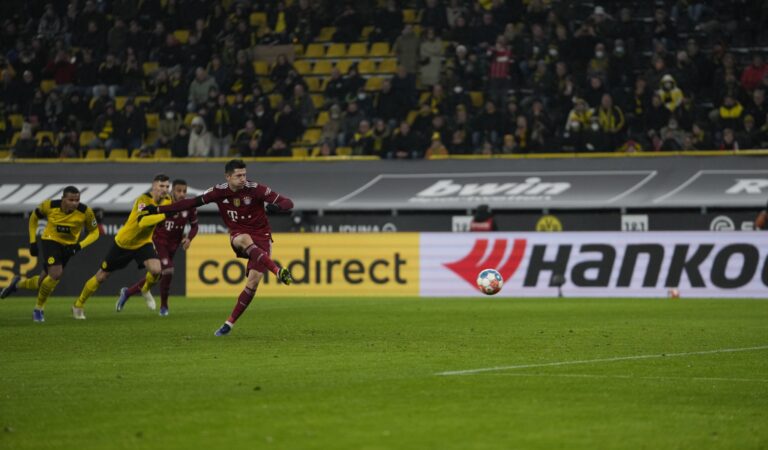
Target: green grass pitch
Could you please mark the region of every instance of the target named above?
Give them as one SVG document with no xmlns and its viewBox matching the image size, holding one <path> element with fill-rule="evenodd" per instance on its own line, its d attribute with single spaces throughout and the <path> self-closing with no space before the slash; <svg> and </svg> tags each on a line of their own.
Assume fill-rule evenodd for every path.
<svg viewBox="0 0 768 450">
<path fill-rule="evenodd" d="M 228 338 L 212 336 L 231 310 L 234 299 L 172 299 L 170 317 L 162 318 L 146 309 L 141 298 L 131 300 L 124 312 L 114 313 L 114 298 L 91 298 L 84 323 L 73 320 L 69 312 L 71 299 L 55 298 L 49 302 L 44 325 L 31 322 L 32 300 L 13 298 L 0 302 L 0 449 L 7 449 L 503 449 L 701 449 L 705 448 L 766 449 L 768 440 L 768 302 L 751 300 L 543 299 L 257 298 Z M 451 375 L 436 375 L 442 372 L 525 365 L 529 366 Z"/>
</svg>

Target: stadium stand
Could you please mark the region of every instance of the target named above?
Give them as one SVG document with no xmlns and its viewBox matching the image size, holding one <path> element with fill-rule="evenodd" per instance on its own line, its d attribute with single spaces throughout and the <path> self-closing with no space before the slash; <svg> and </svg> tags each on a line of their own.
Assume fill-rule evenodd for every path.
<svg viewBox="0 0 768 450">
<path fill-rule="evenodd" d="M 423 158 L 429 147 L 441 148 L 444 154 L 498 154 L 739 150 L 765 148 L 768 141 L 766 90 L 768 86 L 768 5 L 759 0 L 743 0 L 736 9 L 727 2 L 695 2 L 619 0 L 614 2 L 535 0 L 484 1 L 279 1 L 129 0 L 117 2 L 46 2 L 9 0 L 2 2 L 0 78 L 0 146 L 9 157 L 44 157 L 123 158 L 129 155 L 186 156 L 199 132 L 178 133 L 199 116 L 213 148 L 194 150 L 197 156 L 266 156 L 282 154 L 306 157 L 321 153 L 303 150 L 324 147 L 322 154 L 391 156 L 391 142 L 397 138 L 400 121 L 408 121 L 415 136 L 411 157 Z M 371 123 L 381 118 L 386 126 L 372 130 L 382 142 L 374 147 L 348 145 L 362 119 Z M 260 131 L 258 145 L 237 146 L 234 137 L 251 122 Z M 328 111 L 337 104 L 342 112 L 335 135 L 328 131 Z M 296 85 L 302 85 L 309 101 L 294 97 Z M 140 113 L 127 117 L 123 109 L 130 102 Z M 274 153 L 276 139 L 288 149 Z"/>
</svg>

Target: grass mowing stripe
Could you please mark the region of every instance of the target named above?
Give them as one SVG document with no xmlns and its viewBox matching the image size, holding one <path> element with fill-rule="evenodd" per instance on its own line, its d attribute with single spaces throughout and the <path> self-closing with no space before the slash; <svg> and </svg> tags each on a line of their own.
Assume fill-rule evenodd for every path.
<svg viewBox="0 0 768 450">
<path fill-rule="evenodd" d="M 494 367 L 452 371 L 439 372 L 434 375 L 441 376 L 470 375 L 480 373 L 520 369 L 584 364 L 621 361 L 651 359 L 673 357 L 680 357 L 712 354 L 742 352 L 764 350 L 768 349 L 768 345 L 751 347 L 734 348 L 675 353 L 667 353 L 651 355 L 640 355 L 582 360 L 562 361 L 547 363 L 516 365 Z"/>
</svg>

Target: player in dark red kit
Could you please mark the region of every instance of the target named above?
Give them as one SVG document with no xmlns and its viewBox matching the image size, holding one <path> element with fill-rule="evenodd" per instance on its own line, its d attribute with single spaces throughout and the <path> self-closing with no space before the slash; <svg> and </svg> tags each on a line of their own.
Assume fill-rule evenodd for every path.
<svg viewBox="0 0 768 450">
<path fill-rule="evenodd" d="M 293 280 L 289 271 L 276 265 L 270 256 L 272 239 L 270 226 L 265 212 L 287 211 L 293 208 L 293 201 L 273 191 L 267 186 L 246 180 L 246 165 L 242 160 L 236 159 L 228 162 L 225 166 L 225 177 L 227 182 L 208 189 L 203 195 L 159 207 L 153 205 L 148 207 L 150 215 L 155 212 L 169 214 L 200 206 L 209 203 L 216 203 L 222 219 L 229 229 L 231 245 L 237 257 L 247 259 L 247 281 L 229 318 L 216 332 L 215 336 L 223 336 L 229 333 L 237 320 L 250 304 L 264 273 L 271 271 L 282 284 L 291 284 Z"/>
<path fill-rule="evenodd" d="M 180 246 L 186 252 L 198 231 L 197 209 L 193 208 L 168 216 L 163 223 L 158 225 L 153 232 L 153 242 L 161 263 L 162 272 L 160 281 L 161 307 L 159 313 L 160 317 L 169 315 L 168 298 L 174 270 L 173 257 Z M 123 287 L 120 291 L 120 295 L 116 303 L 116 311 L 121 312 L 130 297 L 140 293 L 146 279 L 143 278 L 129 288 Z M 172 182 L 172 190 L 171 194 L 174 202 L 178 202 L 187 198 L 188 183 L 184 180 L 178 179 Z M 186 225 L 190 226 L 189 232 L 185 237 L 184 230 Z M 148 291 L 147 295 L 152 296 Z"/>
</svg>

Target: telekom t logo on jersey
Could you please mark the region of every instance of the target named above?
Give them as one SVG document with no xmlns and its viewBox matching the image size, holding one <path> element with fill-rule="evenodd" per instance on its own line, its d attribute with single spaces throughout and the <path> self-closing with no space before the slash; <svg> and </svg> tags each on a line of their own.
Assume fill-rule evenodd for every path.
<svg viewBox="0 0 768 450">
<path fill-rule="evenodd" d="M 499 271 L 505 281 L 510 280 L 518 268 L 524 256 L 527 243 L 525 239 L 514 239 L 512 250 L 505 262 L 502 260 L 507 252 L 508 244 L 508 239 L 496 239 L 490 252 L 484 259 L 488 249 L 489 243 L 489 239 L 477 239 L 469 253 L 463 258 L 457 261 L 443 264 L 448 268 L 458 275 L 474 287 L 476 283 L 477 276 L 480 270 L 487 268 L 494 268 Z"/>
<path fill-rule="evenodd" d="M 237 221 L 238 215 L 237 211 L 231 210 L 226 210 L 227 214 L 230 218 L 231 220 L 236 221 Z"/>
</svg>

